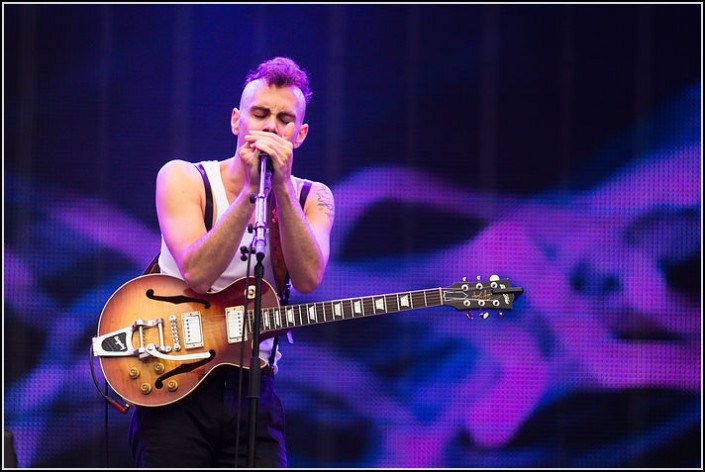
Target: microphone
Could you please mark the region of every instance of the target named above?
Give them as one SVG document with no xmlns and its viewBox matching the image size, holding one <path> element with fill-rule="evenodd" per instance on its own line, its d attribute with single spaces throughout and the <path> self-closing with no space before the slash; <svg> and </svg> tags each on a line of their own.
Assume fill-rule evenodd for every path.
<svg viewBox="0 0 705 472">
<path fill-rule="evenodd" d="M 258 155 L 260 162 L 260 190 L 265 198 L 267 197 L 271 188 L 271 183 L 273 170 L 273 166 L 271 158 L 268 154 L 261 150 Z"/>
<path fill-rule="evenodd" d="M 260 160 L 260 164 L 262 167 L 262 161 L 266 161 L 266 173 L 270 175 L 273 171 L 273 167 L 272 163 L 271 158 L 268 154 L 263 151 L 260 151 L 258 156 Z"/>
<path fill-rule="evenodd" d="M 258 261 L 262 261 L 265 256 L 266 238 L 266 205 L 265 201 L 267 198 L 271 189 L 272 165 L 270 156 L 261 150 L 258 155 L 260 159 L 260 192 L 256 200 L 256 217 L 254 243 L 256 257 Z"/>
</svg>

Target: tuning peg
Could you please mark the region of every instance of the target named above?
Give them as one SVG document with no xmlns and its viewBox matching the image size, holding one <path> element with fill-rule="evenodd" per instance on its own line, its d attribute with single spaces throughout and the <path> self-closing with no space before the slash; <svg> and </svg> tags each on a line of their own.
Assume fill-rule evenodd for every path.
<svg viewBox="0 0 705 472">
<path fill-rule="evenodd" d="M 489 315 L 489 313 L 485 311 L 486 312 L 481 313 L 480 317 L 484 320 L 488 319 Z"/>
<path fill-rule="evenodd" d="M 503 313 L 500 311 L 498 313 L 499 318 L 502 318 Z"/>
<path fill-rule="evenodd" d="M 473 320 L 473 315 L 471 311 L 469 309 L 466 315 L 468 319 Z"/>
<path fill-rule="evenodd" d="M 496 281 L 500 280 L 500 277 L 498 275 L 494 274 L 495 275 L 491 275 L 489 279 L 491 281 Z"/>
</svg>

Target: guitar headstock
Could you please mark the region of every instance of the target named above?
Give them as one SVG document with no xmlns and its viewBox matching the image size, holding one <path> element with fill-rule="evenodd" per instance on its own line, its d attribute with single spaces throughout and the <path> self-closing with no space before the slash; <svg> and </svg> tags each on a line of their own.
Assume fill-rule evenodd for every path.
<svg viewBox="0 0 705 472">
<path fill-rule="evenodd" d="M 500 318 L 503 310 L 511 310 L 515 299 L 525 291 L 519 287 L 513 287 L 508 279 L 501 279 L 498 275 L 493 275 L 486 281 L 481 281 L 479 276 L 475 282 L 468 281 L 464 277 L 462 282 L 456 283 L 443 290 L 443 304 L 454 307 L 455 309 L 468 312 L 468 317 L 472 319 L 472 310 L 481 310 L 480 316 L 483 320 L 489 317 L 489 310 L 499 311 Z"/>
</svg>

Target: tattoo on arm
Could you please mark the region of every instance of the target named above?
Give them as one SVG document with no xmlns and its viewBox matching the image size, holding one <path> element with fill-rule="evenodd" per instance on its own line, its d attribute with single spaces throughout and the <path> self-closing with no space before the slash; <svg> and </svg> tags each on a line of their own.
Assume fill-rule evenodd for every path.
<svg viewBox="0 0 705 472">
<path fill-rule="evenodd" d="M 333 199 L 332 194 L 327 187 L 323 186 L 316 192 L 317 204 L 320 207 L 322 207 L 326 214 L 330 219 L 333 219 L 335 210 L 334 209 Z"/>
</svg>

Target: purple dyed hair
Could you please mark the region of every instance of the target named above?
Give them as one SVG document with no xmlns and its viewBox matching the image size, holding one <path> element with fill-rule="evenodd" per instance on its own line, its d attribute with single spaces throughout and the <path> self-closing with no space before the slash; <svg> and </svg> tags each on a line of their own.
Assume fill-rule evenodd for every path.
<svg viewBox="0 0 705 472">
<path fill-rule="evenodd" d="M 299 88 L 303 94 L 306 104 L 311 100 L 312 93 L 309 87 L 309 81 L 307 73 L 294 61 L 290 58 L 286 57 L 275 57 L 275 58 L 262 62 L 256 69 L 249 72 L 244 83 L 245 86 L 251 82 L 258 79 L 263 78 L 268 85 L 280 87 L 295 86 Z"/>
</svg>

